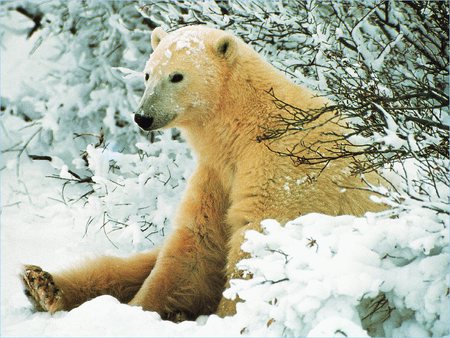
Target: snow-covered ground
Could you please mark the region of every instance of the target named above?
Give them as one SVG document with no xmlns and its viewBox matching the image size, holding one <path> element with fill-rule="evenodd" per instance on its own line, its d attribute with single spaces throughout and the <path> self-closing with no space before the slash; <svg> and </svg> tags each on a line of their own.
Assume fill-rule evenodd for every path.
<svg viewBox="0 0 450 338">
<path fill-rule="evenodd" d="M 194 322 L 173 323 L 161 320 L 157 314 L 119 303 L 115 298 L 105 296 L 92 300 L 69 312 L 50 314 L 33 312 L 24 294 L 18 277 L 22 264 L 37 264 L 49 271 L 65 268 L 88 257 L 107 254 L 124 256 L 137 251 L 148 249 L 161 242 L 170 230 L 170 220 L 195 163 L 184 143 L 172 140 L 170 133 L 159 135 L 159 142 L 150 144 L 142 139 L 136 146 L 140 153 L 119 153 L 120 146 L 113 142 L 105 149 L 91 145 L 86 148 L 90 169 L 93 174 L 92 193 L 84 201 L 69 200 L 87 192 L 81 184 L 67 184 L 63 190 L 63 180 L 48 177 L 71 178 L 67 167 L 79 169 L 84 163 L 54 157 L 53 161 L 31 161 L 24 152 L 18 160 L 16 151 L 2 152 L 1 173 L 1 336 L 238 336 L 242 335 L 259 336 L 388 336 L 405 337 L 445 336 L 449 334 L 448 216 L 432 209 L 433 204 L 406 199 L 400 205 L 391 203 L 394 210 L 358 218 L 351 216 L 332 217 L 318 214 L 305 215 L 282 226 L 275 220 L 263 221 L 263 233 L 249 232 L 243 249 L 252 255 L 240 263 L 241 268 L 253 274 L 252 280 L 235 280 L 225 294 L 229 297 L 238 296 L 246 301 L 237 305 L 237 315 L 223 319 L 214 315 L 201 317 Z M 45 48 L 38 49 L 31 57 L 27 53 L 36 41 L 24 39 L 23 30 L 27 27 L 25 21 L 17 25 L 17 32 L 2 38 L 1 97 L 16 98 L 23 93 L 24 81 L 44 75 L 49 65 L 44 62 L 51 51 Z M 16 116 L 3 112 L 1 126 L 2 150 L 13 149 L 16 141 L 30 139 L 35 130 Z M 33 147 L 45 155 L 46 145 L 39 138 L 32 138 Z M 433 203 L 444 203 L 449 187 L 441 187 L 441 202 L 438 197 Z M 152 229 L 142 233 L 141 224 L 150 220 L 154 223 Z M 414 162 L 408 165 L 410 175 L 414 175 Z M 125 219 L 128 226 L 122 229 L 118 222 Z M 105 226 L 104 214 L 112 220 Z M 110 170 L 112 161 L 117 171 Z"/>
</svg>

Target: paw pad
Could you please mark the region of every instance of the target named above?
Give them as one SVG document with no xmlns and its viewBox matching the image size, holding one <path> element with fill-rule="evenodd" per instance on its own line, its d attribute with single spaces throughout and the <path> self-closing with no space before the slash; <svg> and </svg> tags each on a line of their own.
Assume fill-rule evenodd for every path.
<svg viewBox="0 0 450 338">
<path fill-rule="evenodd" d="M 26 265 L 21 275 L 24 288 L 24 292 L 30 301 L 38 311 L 46 311 L 52 313 L 58 311 L 61 307 L 60 307 L 62 291 L 56 287 L 51 274 L 34 265 Z"/>
</svg>

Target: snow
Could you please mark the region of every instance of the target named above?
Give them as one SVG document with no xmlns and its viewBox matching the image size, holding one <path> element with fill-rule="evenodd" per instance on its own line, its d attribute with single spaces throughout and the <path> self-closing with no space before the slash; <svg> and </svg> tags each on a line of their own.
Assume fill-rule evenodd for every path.
<svg viewBox="0 0 450 338">
<path fill-rule="evenodd" d="M 28 40 L 23 36 L 31 23 L 20 17 L 2 18 L 2 23 L 9 31 L 2 36 L 1 79 L 2 98 L 11 103 L 11 111 L 2 112 L 1 129 L 1 313 L 1 336 L 37 337 L 66 336 L 295 336 L 319 337 L 342 336 L 381 336 L 404 337 L 448 336 L 449 224 L 448 215 L 439 211 L 447 208 L 448 187 L 442 185 L 428 191 L 427 198 L 414 192 L 413 184 L 424 175 L 417 159 L 407 160 L 385 172 L 397 193 L 378 187 L 372 187 L 378 194 L 371 199 L 390 205 L 391 209 L 377 214 L 368 213 L 362 217 L 308 214 L 282 225 L 276 220 L 263 220 L 263 232 L 249 231 L 241 248 L 251 255 L 238 264 L 252 279 L 235 279 L 224 293 L 229 298 L 238 297 L 245 301 L 238 304 L 236 316 L 223 318 L 212 315 L 177 324 L 161 320 L 158 314 L 120 303 L 110 296 L 98 297 L 69 312 L 34 313 L 23 292 L 18 275 L 23 264 L 37 264 L 51 271 L 67 268 L 87 258 L 106 254 L 124 256 L 160 245 L 171 231 L 171 222 L 195 162 L 187 144 L 176 140 L 172 131 L 156 134 L 154 144 L 131 123 L 125 128 L 116 127 L 115 111 L 130 123 L 132 107 L 137 105 L 139 89 L 134 80 L 142 81 L 141 67 L 149 51 L 133 48 L 141 30 L 128 31 L 124 16 L 113 14 L 106 22 L 113 35 L 118 30 L 124 38 L 123 63 L 118 64 L 104 58 L 90 55 L 87 47 L 65 54 L 63 61 L 55 57 L 59 47 L 69 48 L 55 36 L 46 38 L 32 55 L 28 53 L 38 41 L 37 35 Z M 372 140 L 392 147 L 417 146 L 412 135 L 401 141 L 396 134 L 400 127 L 380 105 L 379 108 L 386 118 L 386 131 Z M 68 70 L 79 65 L 87 69 L 90 77 L 66 76 L 53 80 L 48 74 L 74 74 Z M 197 37 L 188 34 L 176 48 L 201 48 Z M 291 184 L 302 185 L 308 177 L 287 178 L 283 186 L 288 192 Z M 51 155 L 52 161 L 32 161 L 25 155 L 32 154 Z M 77 183 L 72 171 L 93 179 L 89 184 Z M 281 16 L 290 17 L 280 2 L 266 4 L 281 11 Z M 327 44 L 329 32 L 321 31 L 316 37 L 319 43 Z M 104 127 L 106 142 L 98 146 L 100 126 Z M 90 132 L 83 143 L 72 134 Z M 78 14 L 79 8 L 69 1 L 67 10 Z M 36 122 L 26 122 L 21 115 L 24 111 Z M 29 146 L 25 152 L 18 151 L 25 141 Z M 171 8 L 171 16 L 179 15 L 177 8 Z M 216 6 L 204 3 L 205 11 Z M 385 54 L 376 61 L 381 65 Z M 81 79 L 81 83 L 74 82 L 74 77 Z M 428 138 L 430 144 L 439 140 Z"/>
<path fill-rule="evenodd" d="M 191 30 L 186 30 L 182 32 L 175 35 L 168 34 L 165 40 L 168 47 L 174 51 L 186 50 L 186 52 L 193 53 L 200 53 L 205 49 L 205 45 L 202 39 L 202 32 Z M 168 48 L 164 55 L 168 58 L 170 58 L 172 54 Z"/>
</svg>

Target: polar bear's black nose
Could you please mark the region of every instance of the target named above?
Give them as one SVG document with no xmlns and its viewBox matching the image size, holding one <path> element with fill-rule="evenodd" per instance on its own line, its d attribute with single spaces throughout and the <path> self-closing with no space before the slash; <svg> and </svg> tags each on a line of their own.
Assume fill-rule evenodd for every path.
<svg viewBox="0 0 450 338">
<path fill-rule="evenodd" d="M 149 130 L 150 129 L 152 125 L 154 120 L 153 117 L 151 117 L 139 114 L 135 114 L 134 116 L 134 120 L 139 126 L 140 127 L 145 130 Z"/>
</svg>

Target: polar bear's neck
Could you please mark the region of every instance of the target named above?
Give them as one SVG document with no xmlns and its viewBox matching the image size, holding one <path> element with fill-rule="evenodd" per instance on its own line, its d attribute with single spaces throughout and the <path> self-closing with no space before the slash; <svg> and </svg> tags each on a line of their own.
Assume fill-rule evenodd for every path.
<svg viewBox="0 0 450 338">
<path fill-rule="evenodd" d="M 255 52 L 248 48 L 239 58 L 232 72 L 225 74 L 226 81 L 223 81 L 221 90 L 222 96 L 213 111 L 197 124 L 193 124 L 184 130 L 189 142 L 198 156 L 200 162 L 213 163 L 222 172 L 232 172 L 236 161 L 241 161 L 256 151 L 263 154 L 258 148 L 266 146 L 257 140 L 264 132 L 265 128 L 271 125 L 273 118 L 283 113 L 274 103 L 273 93 L 280 99 L 293 105 L 312 108 L 324 105 L 324 100 L 317 99 L 312 92 L 305 88 L 298 86 L 288 79 L 280 72 L 264 60 Z"/>
</svg>

